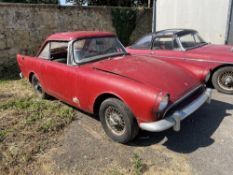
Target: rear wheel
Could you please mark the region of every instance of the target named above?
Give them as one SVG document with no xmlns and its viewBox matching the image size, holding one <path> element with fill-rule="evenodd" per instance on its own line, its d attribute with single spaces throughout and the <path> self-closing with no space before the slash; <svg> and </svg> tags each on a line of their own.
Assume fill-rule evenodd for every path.
<svg viewBox="0 0 233 175">
<path fill-rule="evenodd" d="M 120 143 L 126 143 L 132 140 L 137 136 L 139 129 L 136 121 L 132 113 L 128 108 L 121 100 L 114 98 L 109 98 L 102 103 L 100 107 L 99 114 L 101 122 L 102 125 L 107 135 L 113 140 Z"/>
<path fill-rule="evenodd" d="M 36 75 L 33 75 L 31 81 L 31 83 L 36 93 L 40 98 L 45 99 L 49 99 L 50 96 L 47 94 L 46 94 L 41 85 L 38 78 L 37 79 Z"/>
<path fill-rule="evenodd" d="M 224 67 L 219 69 L 213 74 L 212 79 L 213 86 L 220 92 L 228 94 L 233 94 L 233 66 L 227 66 L 229 67 Z"/>
</svg>

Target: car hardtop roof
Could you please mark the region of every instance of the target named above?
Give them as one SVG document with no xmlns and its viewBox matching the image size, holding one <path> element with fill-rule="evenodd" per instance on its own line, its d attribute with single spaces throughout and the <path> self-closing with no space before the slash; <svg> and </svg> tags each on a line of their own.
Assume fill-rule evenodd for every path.
<svg viewBox="0 0 233 175">
<path fill-rule="evenodd" d="M 91 31 L 78 31 L 76 32 L 70 32 L 56 33 L 51 35 L 46 39 L 47 41 L 56 40 L 68 41 L 82 38 L 93 37 L 98 37 L 113 36 L 117 36 L 113 33 L 111 32 L 107 32 Z"/>
<path fill-rule="evenodd" d="M 157 36 L 171 36 L 175 35 L 180 36 L 191 33 L 194 33 L 198 31 L 191 29 L 167 29 L 165 30 L 159 31 L 154 34 Z"/>
<path fill-rule="evenodd" d="M 147 36 L 154 36 L 152 37 L 159 36 L 169 36 L 167 37 L 173 36 L 175 35 L 180 36 L 191 33 L 195 33 L 198 31 L 191 29 L 168 29 L 164 30 L 158 31 L 154 33 L 150 33 L 146 35 L 144 35 L 144 37 Z"/>
</svg>

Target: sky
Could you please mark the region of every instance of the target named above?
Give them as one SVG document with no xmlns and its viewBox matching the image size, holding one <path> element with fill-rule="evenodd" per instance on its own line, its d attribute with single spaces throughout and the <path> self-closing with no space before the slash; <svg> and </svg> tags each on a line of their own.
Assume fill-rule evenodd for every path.
<svg viewBox="0 0 233 175">
<path fill-rule="evenodd" d="M 59 0 L 59 4 L 62 5 L 72 5 L 72 0 Z M 87 4 L 86 3 L 86 5 L 87 5 Z"/>
<path fill-rule="evenodd" d="M 69 2 L 69 0 L 59 0 L 60 5 L 71 5 Z M 73 0 L 71 0 L 71 1 L 72 1 Z"/>
</svg>

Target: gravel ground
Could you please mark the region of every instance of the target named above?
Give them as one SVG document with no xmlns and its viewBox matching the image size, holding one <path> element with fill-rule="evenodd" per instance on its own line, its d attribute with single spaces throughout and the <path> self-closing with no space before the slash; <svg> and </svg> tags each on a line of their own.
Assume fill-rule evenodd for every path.
<svg viewBox="0 0 233 175">
<path fill-rule="evenodd" d="M 182 123 L 182 129 L 179 133 L 170 130 L 160 133 L 151 133 L 142 131 L 136 140 L 129 145 L 123 145 L 115 143 L 106 137 L 101 127 L 100 122 L 93 117 L 80 112 L 78 112 L 78 120 L 74 121 L 66 130 L 60 141 L 60 146 L 51 150 L 48 154 L 40 158 L 42 168 L 41 169 L 46 174 L 81 174 L 135 174 L 135 170 L 133 160 L 133 155 L 137 153 L 142 161 L 142 170 L 143 174 L 173 174 L 222 175 L 231 175 L 233 171 L 232 161 L 233 157 L 233 96 L 228 95 L 224 95 L 214 91 L 211 104 L 207 104 L 200 109 Z"/>
</svg>

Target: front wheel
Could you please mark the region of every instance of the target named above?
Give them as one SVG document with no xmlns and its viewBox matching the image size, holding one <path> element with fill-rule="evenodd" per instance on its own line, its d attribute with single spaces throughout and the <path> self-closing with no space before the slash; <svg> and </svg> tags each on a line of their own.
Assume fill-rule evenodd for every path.
<svg viewBox="0 0 233 175">
<path fill-rule="evenodd" d="M 227 66 L 229 67 L 224 67 L 219 69 L 213 74 L 212 79 L 212 83 L 215 88 L 216 89 L 220 92 L 227 94 L 233 94 L 233 66 Z"/>
<path fill-rule="evenodd" d="M 136 121 L 132 113 L 128 108 L 121 100 L 114 98 L 109 98 L 102 103 L 100 107 L 99 114 L 101 122 L 102 125 L 107 135 L 113 140 L 120 143 L 126 143 L 132 140 L 137 136 L 139 129 Z"/>
</svg>

